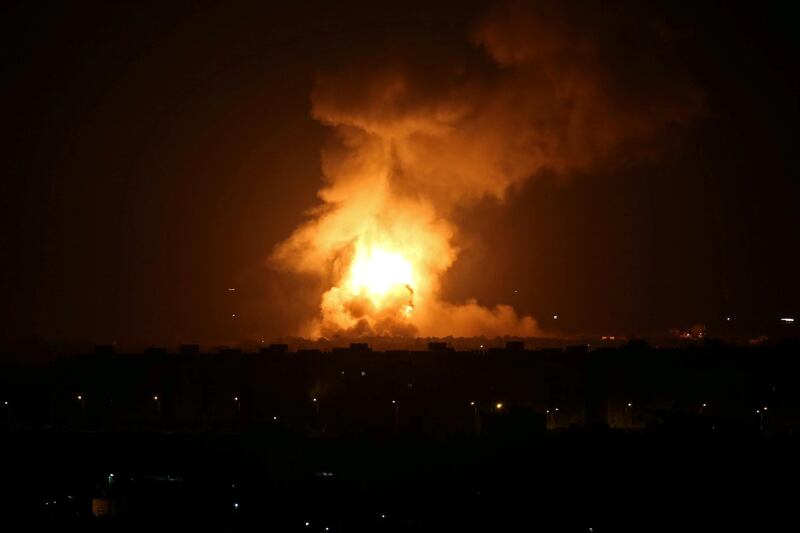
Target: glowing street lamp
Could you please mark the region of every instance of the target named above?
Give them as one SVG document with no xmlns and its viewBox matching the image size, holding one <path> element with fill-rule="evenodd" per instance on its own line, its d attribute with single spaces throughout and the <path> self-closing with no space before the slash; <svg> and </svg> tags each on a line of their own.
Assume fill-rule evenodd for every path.
<svg viewBox="0 0 800 533">
<path fill-rule="evenodd" d="M 764 426 L 764 417 L 767 413 L 769 407 L 765 406 L 761 409 L 756 409 L 756 413 L 759 417 L 759 430 L 763 432 Z"/>
<path fill-rule="evenodd" d="M 395 415 L 395 429 L 396 431 L 399 425 L 399 404 L 396 400 L 392 400 L 391 402 L 394 407 Z"/>
<path fill-rule="evenodd" d="M 315 408 L 316 416 L 318 418 L 319 418 L 320 412 L 320 405 L 318 399 L 315 397 L 313 397 L 312 400 L 313 403 Z"/>
<path fill-rule="evenodd" d="M 559 410 L 559 408 L 554 408 L 553 410 L 547 409 L 546 412 L 546 424 L 550 424 L 552 426 L 551 428 L 555 426 L 556 418 L 556 414 Z"/>
<path fill-rule="evenodd" d="M 700 415 L 703 415 L 704 413 L 704 411 L 707 406 L 707 404 L 706 403 L 702 403 L 700 406 Z"/>
<path fill-rule="evenodd" d="M 497 402 L 495 406 L 496 410 L 498 411 L 502 410 L 504 406 L 502 402 Z"/>
</svg>

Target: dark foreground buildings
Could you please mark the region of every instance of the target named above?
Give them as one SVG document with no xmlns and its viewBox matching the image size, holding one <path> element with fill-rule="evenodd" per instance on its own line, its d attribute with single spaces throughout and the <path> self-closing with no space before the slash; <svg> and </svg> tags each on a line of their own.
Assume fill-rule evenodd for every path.
<svg viewBox="0 0 800 533">
<path fill-rule="evenodd" d="M 800 427 L 799 348 L 794 343 L 743 348 L 708 342 L 678 349 L 653 349 L 641 342 L 589 351 L 584 347 L 530 351 L 516 343 L 504 349 L 458 352 L 436 344 L 428 351 L 373 352 L 363 343 L 327 352 L 309 350 L 292 352 L 280 344 L 253 354 L 231 350 L 210 354 L 188 345 L 176 353 L 150 349 L 143 354 L 120 354 L 101 346 L 93 354 L 67 356 L 45 363 L 5 364 L 0 379 L 0 398 L 6 515 L 44 528 L 118 530 L 155 529 L 313 531 L 618 531 L 730 530 L 741 525 L 768 531 L 781 522 L 797 494 L 797 434 Z"/>
</svg>

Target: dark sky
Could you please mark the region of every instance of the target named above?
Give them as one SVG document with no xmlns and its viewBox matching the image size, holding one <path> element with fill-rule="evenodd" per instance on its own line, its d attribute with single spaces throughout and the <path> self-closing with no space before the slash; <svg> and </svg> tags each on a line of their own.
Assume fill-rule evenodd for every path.
<svg viewBox="0 0 800 533">
<path fill-rule="evenodd" d="M 49 339 L 148 344 L 188 342 L 219 343 L 278 337 L 314 313 L 318 288 L 269 268 L 269 252 L 303 220 L 303 211 L 315 205 L 321 175 L 319 153 L 328 131 L 310 116 L 310 97 L 318 71 L 345 68 L 351 56 L 380 45 L 430 40 L 469 44 L 469 30 L 486 9 L 483 4 L 447 6 L 321 2 L 225 6 L 220 3 L 8 3 L 0 9 L 4 82 L 2 86 L 3 148 L 0 188 L 0 339 L 14 339 L 34 335 Z M 638 159 L 564 176 L 543 175 L 513 189 L 503 204 L 488 199 L 459 213 L 462 255 L 444 280 L 444 295 L 455 302 L 475 295 L 484 304 L 509 303 L 538 319 L 545 328 L 570 333 L 646 334 L 699 323 L 713 325 L 729 314 L 744 327 L 800 314 L 799 195 L 797 37 L 790 13 L 777 3 L 736 7 L 720 2 L 677 8 L 668 3 L 652 7 L 682 37 L 677 56 L 706 101 L 704 111 L 681 130 L 668 157 Z"/>
</svg>

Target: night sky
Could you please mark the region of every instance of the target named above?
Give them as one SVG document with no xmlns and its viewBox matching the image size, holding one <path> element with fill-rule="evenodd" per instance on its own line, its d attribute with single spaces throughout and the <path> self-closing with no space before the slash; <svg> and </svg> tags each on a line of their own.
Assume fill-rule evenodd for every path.
<svg viewBox="0 0 800 533">
<path fill-rule="evenodd" d="M 493 7 L 477 1 L 432 7 L 421 3 L 286 2 L 231 6 L 220 3 L 58 3 L 8 2 L 1 7 L 3 154 L 0 165 L 0 339 L 29 337 L 136 344 L 227 343 L 287 336 L 317 312 L 321 285 L 274 268 L 268 257 L 316 205 L 321 176 L 320 154 L 330 130 L 312 116 L 312 93 L 320 72 L 355 72 L 398 49 L 422 65 L 416 72 L 423 79 L 443 77 L 441 57 L 479 55 L 471 32 Z M 454 303 L 474 297 L 483 305 L 508 303 L 552 333 L 648 335 L 704 323 L 711 328 L 728 316 L 749 335 L 785 316 L 800 316 L 799 195 L 797 33 L 792 15 L 778 3 L 733 7 L 722 1 L 681 8 L 667 2 L 647 7 L 647 16 L 667 35 L 669 62 L 702 103 L 678 123 L 665 126 L 645 147 L 620 144 L 612 154 L 583 167 L 546 168 L 509 188 L 503 201 L 488 197 L 453 209 L 461 254 L 442 280 L 442 297 Z M 657 73 L 646 93 L 626 90 L 640 85 L 625 60 L 614 66 L 619 108 L 644 109 L 637 101 L 662 87 L 667 99 L 674 91 Z M 598 46 L 614 59 L 634 51 L 646 66 L 660 53 L 632 40 L 625 51 Z M 579 3 L 575 34 L 594 27 L 592 4 Z M 620 45 L 610 14 L 601 37 Z M 557 20 L 573 21 L 570 13 L 556 13 Z"/>
</svg>

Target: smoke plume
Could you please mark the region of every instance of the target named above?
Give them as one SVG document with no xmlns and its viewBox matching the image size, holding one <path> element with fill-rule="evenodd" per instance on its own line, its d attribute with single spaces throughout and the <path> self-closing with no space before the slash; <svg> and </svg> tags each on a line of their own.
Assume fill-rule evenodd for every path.
<svg viewBox="0 0 800 533">
<path fill-rule="evenodd" d="M 486 307 L 474 301 L 455 303 L 441 301 L 439 282 L 458 257 L 458 229 L 454 224 L 454 213 L 488 197 L 502 202 L 510 190 L 545 171 L 565 176 L 624 159 L 657 156 L 663 135 L 701 112 L 703 100 L 674 57 L 681 40 L 653 14 L 629 5 L 599 10 L 587 3 L 511 2 L 496 6 L 484 13 L 461 43 L 382 43 L 359 53 L 343 66 L 319 73 L 311 99 L 313 116 L 332 131 L 322 151 L 323 186 L 319 192 L 321 204 L 311 212 L 308 220 L 274 250 L 272 260 L 281 269 L 320 277 L 330 288 L 321 295 L 319 318 L 302 331 L 308 336 L 357 335 L 535 335 L 538 327 L 531 317 L 518 315 L 509 305 Z"/>
</svg>

